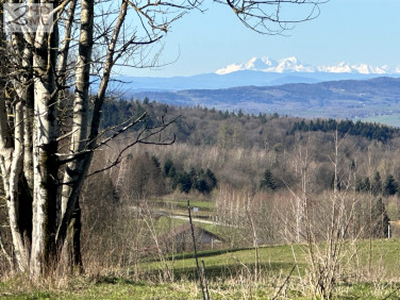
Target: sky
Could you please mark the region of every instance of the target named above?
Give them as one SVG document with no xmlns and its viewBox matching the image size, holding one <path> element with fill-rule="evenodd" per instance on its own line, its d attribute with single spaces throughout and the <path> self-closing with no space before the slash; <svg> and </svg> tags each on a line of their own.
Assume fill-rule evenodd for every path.
<svg viewBox="0 0 400 300">
<path fill-rule="evenodd" d="M 227 6 L 215 3 L 210 0 L 205 0 L 208 10 L 204 13 L 193 11 L 173 24 L 170 31 L 163 40 L 163 50 L 159 58 L 159 63 L 166 66 L 149 69 L 124 69 L 117 70 L 122 74 L 132 76 L 170 77 L 175 76 L 188 76 L 206 73 L 211 73 L 232 63 L 245 63 L 253 57 L 267 57 L 277 60 L 288 57 L 294 56 L 301 62 L 317 66 L 322 65 L 334 65 L 343 61 L 352 64 L 366 63 L 377 66 L 386 65 L 395 67 L 400 66 L 400 0 L 331 0 L 325 4 L 321 5 L 321 13 L 317 19 L 303 23 L 297 24 L 295 28 L 280 35 L 262 35 L 252 31 L 244 26 Z"/>
</svg>

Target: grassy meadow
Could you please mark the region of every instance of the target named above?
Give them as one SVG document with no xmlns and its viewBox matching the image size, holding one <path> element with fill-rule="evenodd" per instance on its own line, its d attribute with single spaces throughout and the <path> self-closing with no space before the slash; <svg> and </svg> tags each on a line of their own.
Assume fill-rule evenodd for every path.
<svg viewBox="0 0 400 300">
<path fill-rule="evenodd" d="M 0 285 L 0 299 L 171 299 L 202 299 L 202 294 L 196 279 L 195 261 L 192 253 L 185 253 L 167 257 L 165 262 L 153 261 L 140 263 L 140 268 L 146 275 L 148 281 L 135 281 L 129 274 L 129 268 L 124 275 L 120 272 L 68 278 L 54 278 L 40 284 L 33 285 L 23 277 L 4 279 Z M 308 258 L 306 245 L 281 245 L 277 246 L 260 247 L 259 251 L 258 272 L 255 272 L 255 249 L 213 250 L 199 252 L 199 260 L 204 261 L 209 292 L 212 299 L 286 299 L 309 299 L 312 295 L 311 287 L 308 282 Z M 352 245 L 348 244 L 343 245 L 345 255 L 341 258 L 347 262 L 340 265 L 348 267 L 348 272 L 335 287 L 333 299 L 398 299 L 400 295 L 400 285 L 397 280 L 399 263 L 400 239 L 388 240 L 362 240 Z M 167 267 L 172 276 L 167 280 L 164 276 Z"/>
</svg>

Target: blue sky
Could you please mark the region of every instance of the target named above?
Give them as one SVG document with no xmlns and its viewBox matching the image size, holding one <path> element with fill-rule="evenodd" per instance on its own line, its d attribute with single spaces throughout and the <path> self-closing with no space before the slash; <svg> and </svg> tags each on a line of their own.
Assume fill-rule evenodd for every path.
<svg viewBox="0 0 400 300">
<path fill-rule="evenodd" d="M 159 59 L 160 63 L 171 63 L 166 66 L 154 69 L 137 69 L 121 70 L 124 74 L 134 76 L 155 76 L 159 77 L 184 76 L 213 72 L 229 64 L 246 62 L 252 57 L 269 57 L 277 60 L 283 58 L 294 56 L 304 63 L 315 65 L 332 65 L 343 61 L 353 64 L 363 63 L 378 65 L 400 66 L 400 0 L 333 0 L 321 6 L 321 14 L 317 19 L 296 25 L 294 29 L 286 32 L 285 35 L 276 36 L 260 35 L 244 27 L 230 10 L 225 6 L 206 0 L 209 10 L 204 13 L 193 11 L 172 25 L 171 30 L 163 41 L 164 49 Z"/>
</svg>

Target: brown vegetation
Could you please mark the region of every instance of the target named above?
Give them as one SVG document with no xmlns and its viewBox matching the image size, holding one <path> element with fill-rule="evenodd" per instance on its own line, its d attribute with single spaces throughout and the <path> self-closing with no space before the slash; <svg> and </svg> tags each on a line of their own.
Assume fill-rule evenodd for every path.
<svg viewBox="0 0 400 300">
<path fill-rule="evenodd" d="M 389 193 L 390 179 L 395 188 L 400 179 L 399 138 L 393 138 L 385 143 L 356 136 L 347 135 L 340 137 L 333 132 L 298 132 L 293 135 L 286 134 L 297 119 L 267 116 L 258 117 L 229 115 L 226 119 L 221 112 L 198 108 L 183 108 L 167 107 L 173 118 L 178 113 L 182 114 L 182 120 L 173 126 L 179 140 L 171 146 L 141 145 L 129 150 L 118 167 L 104 171 L 88 178 L 81 195 L 82 221 L 82 257 L 86 272 L 97 274 L 111 270 L 138 279 L 144 275 L 138 264 L 145 259 L 156 258 L 161 261 L 160 276 L 168 280 L 174 280 L 170 270 L 172 262 L 166 261 L 161 236 L 174 229 L 173 223 L 164 223 L 164 228 L 158 228 L 157 221 L 160 216 L 160 203 L 176 196 L 207 200 L 214 204 L 210 219 L 220 224 L 216 233 L 223 238 L 224 247 L 234 248 L 289 243 L 301 243 L 309 254 L 309 281 L 316 287 L 314 294 L 329 297 L 336 281 L 340 281 L 343 273 L 337 272 L 342 257 L 345 242 L 360 239 L 387 237 L 388 216 L 394 221 L 399 215 L 397 189 Z M 203 174 L 193 170 L 210 170 L 216 177 L 218 185 L 209 192 L 203 194 L 193 188 L 186 194 L 180 192 L 179 185 L 173 185 L 173 176 L 166 174 L 166 162 L 172 162 L 176 173 Z M 103 168 L 116 159 L 117 153 L 129 143 L 135 132 L 129 132 L 96 153 L 91 171 Z M 1 228 L 1 236 L 5 249 L 9 251 L 7 228 Z M 7 257 L 2 253 L 0 266 L 3 273 L 9 268 Z M 193 128 L 185 133 L 180 132 L 189 122 Z M 398 233 L 394 225 L 391 233 Z"/>
</svg>

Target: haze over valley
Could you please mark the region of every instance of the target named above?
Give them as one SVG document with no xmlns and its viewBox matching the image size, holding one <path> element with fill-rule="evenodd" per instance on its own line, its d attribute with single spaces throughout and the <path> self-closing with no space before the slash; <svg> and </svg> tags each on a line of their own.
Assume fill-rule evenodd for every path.
<svg viewBox="0 0 400 300">
<path fill-rule="evenodd" d="M 180 106 L 201 106 L 222 110 L 237 111 L 241 110 L 245 112 L 254 114 L 263 113 L 286 115 L 313 118 L 317 117 L 371 121 L 396 126 L 400 125 L 400 67 L 380 66 L 373 66 L 366 64 L 353 65 L 342 62 L 336 65 L 324 66 L 314 66 L 301 62 L 294 57 L 277 60 L 266 58 L 252 58 L 247 63 L 232 64 L 217 70 L 213 73 L 184 77 L 133 77 L 119 76 L 117 81 L 113 83 L 113 90 L 122 95 L 127 99 L 136 98 L 140 99 L 149 98 L 150 100 Z"/>
</svg>

